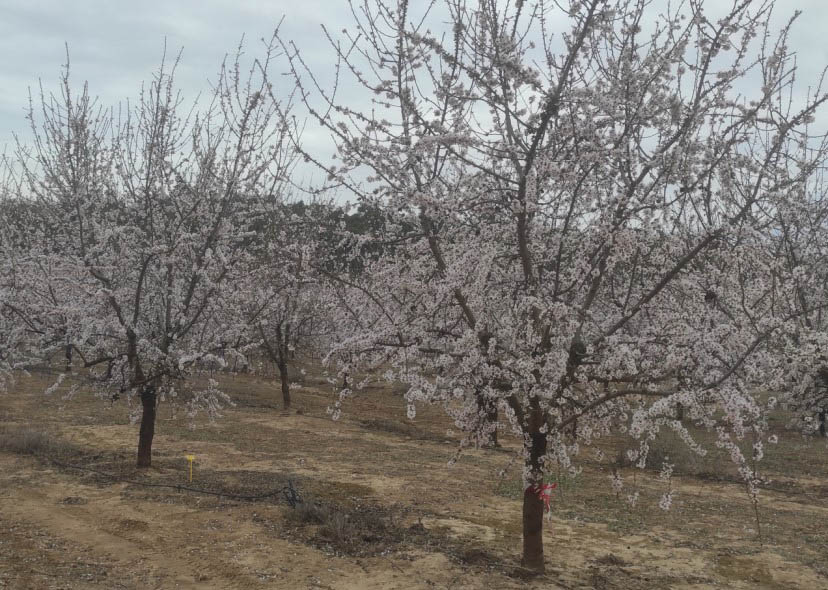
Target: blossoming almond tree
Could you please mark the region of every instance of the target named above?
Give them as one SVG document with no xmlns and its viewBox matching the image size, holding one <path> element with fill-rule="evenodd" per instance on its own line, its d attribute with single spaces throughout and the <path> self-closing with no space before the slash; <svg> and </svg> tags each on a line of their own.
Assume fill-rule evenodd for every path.
<svg viewBox="0 0 828 590">
<path fill-rule="evenodd" d="M 278 370 L 284 411 L 289 411 L 291 404 L 291 368 L 298 353 L 321 351 L 330 333 L 329 316 L 324 295 L 327 287 L 315 268 L 323 267 L 332 250 L 321 240 L 320 231 L 325 231 L 324 219 L 333 209 L 330 204 L 314 203 L 288 203 L 281 199 L 262 202 L 263 220 L 254 254 L 250 257 L 246 274 L 239 279 L 238 297 L 227 308 L 244 330 L 242 338 L 250 347 L 258 349 Z"/>
<path fill-rule="evenodd" d="M 86 87 L 78 91 L 71 86 L 67 66 L 58 96 L 43 94 L 31 113 L 34 146 L 19 145 L 15 166 L 20 171 L 16 199 L 34 204 L 35 218 L 18 232 L 29 235 L 5 269 L 17 281 L 9 304 L 38 337 L 46 357 L 52 347 L 69 345 L 78 366 L 78 378 L 89 378 L 107 398 L 140 398 L 141 419 L 136 465 L 149 467 L 157 404 L 163 399 L 181 399 L 187 377 L 203 363 L 243 352 L 227 345 L 230 323 L 219 321 L 216 306 L 239 286 L 235 280 L 238 268 L 249 253 L 264 198 L 277 198 L 291 154 L 284 141 L 284 105 L 274 104 L 267 74 L 273 51 L 272 45 L 245 75 L 238 59 L 222 67 L 212 96 L 205 108 L 184 108 L 173 79 L 175 67 L 164 63 L 136 101 L 116 110 L 98 107 Z M 212 380 L 205 389 L 187 391 L 190 410 L 216 412 L 225 398 Z"/>
<path fill-rule="evenodd" d="M 702 1 L 681 2 L 658 13 L 648 2 L 628 0 L 434 2 L 425 7 L 405 1 L 369 0 L 353 4 L 354 28 L 339 39 L 326 32 L 338 57 L 337 81 L 351 75 L 371 96 L 347 105 L 309 69 L 295 45 L 284 43 L 305 107 L 337 142 L 339 163 L 329 165 L 317 154 L 305 154 L 327 170 L 331 183 L 351 188 L 361 200 L 384 211 L 386 222 L 373 239 L 396 244 L 392 253 L 364 260 L 365 273 L 340 279 L 340 297 L 354 331 L 334 351 L 363 365 L 391 367 L 388 377 L 407 382 L 411 417 L 418 402 L 441 402 L 467 432 L 485 428 L 479 396 L 497 405 L 522 444 L 525 490 L 523 501 L 523 565 L 544 570 L 542 528 L 544 472 L 553 464 L 569 468 L 583 446 L 612 431 L 627 432 L 636 443 L 630 454 L 640 466 L 646 464 L 648 444 L 662 427 L 674 429 L 693 449 L 704 452 L 675 413 L 680 406 L 687 421 L 713 429 L 750 484 L 755 478 L 738 442 L 748 433 L 761 434 L 763 408 L 755 393 L 779 375 L 773 343 L 793 331 L 804 309 L 793 305 L 798 276 L 778 262 L 770 239 L 773 216 L 824 161 L 825 147 L 810 136 L 808 124 L 827 98 L 818 82 L 796 105 L 784 99 L 793 88 L 795 65 L 788 43 L 789 24 L 776 35 L 768 26 L 773 2 L 736 1 L 718 18 L 707 17 Z"/>
</svg>

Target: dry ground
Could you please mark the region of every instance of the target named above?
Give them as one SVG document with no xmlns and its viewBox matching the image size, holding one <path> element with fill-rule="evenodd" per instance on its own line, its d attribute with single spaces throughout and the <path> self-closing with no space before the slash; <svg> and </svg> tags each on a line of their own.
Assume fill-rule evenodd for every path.
<svg viewBox="0 0 828 590">
<path fill-rule="evenodd" d="M 498 471 L 509 467 L 515 444 L 506 438 L 503 449 L 465 451 L 453 468 L 446 465 L 457 450 L 456 436 L 437 408 L 421 408 L 414 422 L 406 420 L 402 400 L 387 389 L 369 389 L 347 404 L 341 420 L 334 422 L 325 414 L 333 393 L 323 379 L 308 379 L 294 391 L 297 413 L 281 413 L 274 383 L 241 375 L 226 382 L 237 404 L 216 421 L 196 424 L 162 406 L 157 427 L 153 470 L 143 473 L 132 468 L 137 432 L 122 403 L 108 404 L 83 393 L 67 404 L 58 393 L 48 398 L 41 394 L 49 377 L 33 375 L 0 399 L 0 480 L 0 589 L 170 589 L 327 588 L 331 589 L 690 588 L 828 589 L 828 444 L 782 431 L 779 423 L 780 444 L 770 448 L 763 469 L 772 481 L 759 498 L 760 541 L 753 506 L 730 466 L 722 467 L 715 452 L 706 459 L 694 458 L 668 438 L 655 449 L 677 466 L 671 485 L 677 492 L 672 510 L 661 512 L 656 503 L 666 484 L 653 473 L 625 467 L 621 471 L 629 488 L 641 493 L 635 508 L 615 496 L 607 482 L 620 448 L 618 441 L 603 441 L 604 459 L 589 459 L 578 476 L 561 473 L 545 535 L 548 574 L 539 578 L 525 578 L 517 560 L 520 543 L 520 482 L 517 468 L 498 478 Z M 229 494 L 258 495 L 281 489 L 290 480 L 305 500 L 294 510 L 280 494 L 253 502 L 230 498 Z M 224 493 L 224 498 L 174 488 L 187 482 L 187 453 L 196 455 L 193 487 Z"/>
</svg>

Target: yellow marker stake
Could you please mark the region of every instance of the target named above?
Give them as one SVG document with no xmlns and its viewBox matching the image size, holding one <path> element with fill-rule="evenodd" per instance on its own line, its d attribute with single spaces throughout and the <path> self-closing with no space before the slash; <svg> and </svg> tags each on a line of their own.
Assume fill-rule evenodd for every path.
<svg viewBox="0 0 828 590">
<path fill-rule="evenodd" d="M 195 459 L 195 455 L 186 455 L 186 459 L 188 460 L 189 464 L 189 481 L 192 482 L 192 475 L 193 463 Z"/>
</svg>

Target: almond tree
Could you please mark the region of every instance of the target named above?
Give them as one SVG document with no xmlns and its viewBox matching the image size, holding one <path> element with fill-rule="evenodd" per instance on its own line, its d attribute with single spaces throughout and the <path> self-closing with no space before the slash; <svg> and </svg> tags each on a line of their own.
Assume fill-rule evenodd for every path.
<svg viewBox="0 0 828 590">
<path fill-rule="evenodd" d="M 278 195 L 290 158 L 282 115 L 287 107 L 273 103 L 267 72 L 274 54 L 272 46 L 245 74 L 238 58 L 222 67 L 207 106 L 185 107 L 174 85 L 175 65 L 163 63 L 150 84 L 142 88 L 137 100 L 116 109 L 99 108 L 86 86 L 73 88 L 66 65 L 58 95 L 42 93 L 30 110 L 34 145 L 19 145 L 15 165 L 19 173 L 16 199 L 33 204 L 38 217 L 29 225 L 26 246 L 17 251 L 11 266 L 17 281 L 9 306 L 39 339 L 44 357 L 57 347 L 70 347 L 79 379 L 88 379 L 106 398 L 139 398 L 141 411 L 137 466 L 149 467 L 157 406 L 162 399 L 186 401 L 191 411 L 217 412 L 225 398 L 212 379 L 206 388 L 188 387 L 186 380 L 202 363 L 244 353 L 227 345 L 229 324 L 217 321 L 216 305 L 240 287 L 236 280 L 259 221 L 262 198 Z"/>
<path fill-rule="evenodd" d="M 262 202 L 263 222 L 256 245 L 252 250 L 247 272 L 240 282 L 239 296 L 235 303 L 227 306 L 245 329 L 240 336 L 249 348 L 255 348 L 277 367 L 284 410 L 289 411 L 291 404 L 291 367 L 298 353 L 320 350 L 330 333 L 329 316 L 324 295 L 327 286 L 315 268 L 323 266 L 330 253 L 328 247 L 320 238 L 320 231 L 325 231 L 325 223 L 321 223 L 332 208 L 327 204 L 315 203 L 307 206 L 303 203 L 288 203 L 280 199 Z"/>
<path fill-rule="evenodd" d="M 525 491 L 523 499 L 523 564 L 543 571 L 542 519 L 545 472 L 553 465 L 570 467 L 583 446 L 612 431 L 631 434 L 636 446 L 630 453 L 641 467 L 647 462 L 648 444 L 662 427 L 674 429 L 695 451 L 704 452 L 675 414 L 680 406 L 687 420 L 714 430 L 751 486 L 756 478 L 738 443 L 747 434 L 761 436 L 763 406 L 755 396 L 758 388 L 779 380 L 776 343 L 795 330 L 803 309 L 793 305 L 798 277 L 775 258 L 770 221 L 824 161 L 825 148 L 807 127 L 827 98 L 818 82 L 805 94 L 792 94 L 795 69 L 786 26 L 776 35 L 768 28 L 773 1 L 735 1 L 721 18 L 707 18 L 702 1 L 691 0 L 660 12 L 644 0 L 515 1 L 511 2 L 448 0 L 423 6 L 405 1 L 367 0 L 353 3 L 354 25 L 339 38 L 325 31 L 337 57 L 337 81 L 351 76 L 367 93 L 348 105 L 310 69 L 296 45 L 284 43 L 304 106 L 336 141 L 338 162 L 329 165 L 320 154 L 304 154 L 328 172 L 330 184 L 349 187 L 361 201 L 384 210 L 386 223 L 373 239 L 396 247 L 378 259 L 366 259 L 360 276 L 339 277 L 341 302 L 354 330 L 334 351 L 365 366 L 392 367 L 387 376 L 408 383 L 409 416 L 418 402 L 441 402 L 467 432 L 481 429 L 480 395 L 496 404 L 522 443 Z"/>
</svg>

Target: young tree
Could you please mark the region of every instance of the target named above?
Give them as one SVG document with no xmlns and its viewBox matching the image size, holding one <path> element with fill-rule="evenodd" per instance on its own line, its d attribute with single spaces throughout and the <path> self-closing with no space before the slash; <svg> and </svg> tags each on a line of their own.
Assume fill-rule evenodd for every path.
<svg viewBox="0 0 828 590">
<path fill-rule="evenodd" d="M 355 329 L 335 350 L 358 363 L 392 368 L 388 376 L 408 383 L 409 415 L 417 402 L 440 402 L 469 431 L 481 429 L 480 396 L 495 403 L 524 444 L 523 565 L 536 570 L 544 569 L 542 534 L 544 473 L 553 464 L 569 468 L 582 446 L 612 431 L 627 432 L 635 440 L 638 465 L 646 463 L 648 444 L 661 428 L 674 428 L 693 449 L 703 451 L 675 415 L 679 403 L 687 419 L 716 431 L 749 483 L 755 478 L 737 442 L 748 432 L 761 433 L 763 406 L 755 396 L 758 387 L 780 380 L 773 344 L 794 331 L 803 310 L 792 305 L 797 277 L 777 264 L 770 238 L 773 217 L 824 161 L 825 148 L 810 136 L 808 124 L 827 98 L 818 83 L 797 105 L 784 100 L 793 87 L 795 68 L 786 26 L 775 37 L 768 27 L 773 1 L 736 1 L 718 18 L 707 17 L 703 3 L 693 0 L 658 11 L 647 2 L 631 0 L 523 1 L 510 2 L 450 0 L 421 9 L 406 1 L 368 0 L 353 4 L 354 28 L 340 41 L 327 34 L 338 57 L 337 80 L 349 73 L 373 98 L 342 105 L 336 89 L 324 88 L 294 45 L 284 44 L 305 106 L 336 140 L 338 163 L 328 164 L 315 154 L 305 155 L 327 170 L 331 183 L 350 187 L 361 201 L 383 210 L 386 221 L 373 239 L 396 246 L 377 260 L 363 257 L 364 273 L 340 279 L 340 297 Z"/>
<path fill-rule="evenodd" d="M 265 222 L 259 233 L 259 239 L 241 288 L 237 312 L 240 322 L 247 327 L 246 340 L 258 348 L 278 369 L 284 410 L 288 411 L 291 405 L 290 382 L 292 365 L 297 353 L 321 350 L 322 341 L 330 332 L 328 313 L 324 305 L 324 283 L 313 267 L 323 265 L 329 253 L 320 238 L 320 223 L 332 209 L 329 205 L 318 203 L 306 205 L 302 202 L 289 204 L 282 200 L 263 203 Z"/>
<path fill-rule="evenodd" d="M 32 232 L 13 260 L 18 280 L 10 303 L 19 317 L 40 335 L 43 356 L 56 347 L 70 347 L 79 366 L 78 378 L 90 378 L 106 398 L 139 398 L 141 411 L 137 466 L 150 467 L 157 403 L 179 397 L 188 377 L 206 360 L 220 359 L 219 353 L 244 355 L 227 344 L 229 325 L 216 320 L 215 306 L 239 287 L 236 279 L 259 220 L 261 198 L 277 198 L 291 153 L 285 142 L 284 105 L 274 104 L 267 72 L 274 54 L 272 45 L 245 75 L 239 59 L 222 66 L 208 106 L 185 108 L 174 84 L 175 65 L 162 64 L 150 85 L 143 87 L 137 100 L 117 109 L 99 108 L 85 85 L 79 92 L 70 85 L 68 64 L 61 78 L 61 90 L 57 96 L 41 92 L 39 103 L 30 109 L 34 146 L 19 145 L 15 164 L 20 172 L 16 199 L 30 204 L 37 217 L 27 230 Z M 212 380 L 205 389 L 188 391 L 189 410 L 216 413 L 224 397 Z"/>
</svg>

